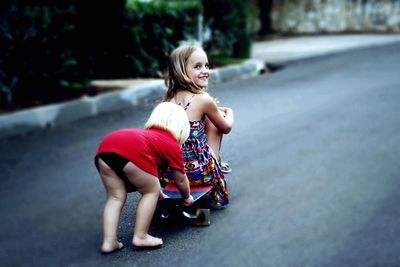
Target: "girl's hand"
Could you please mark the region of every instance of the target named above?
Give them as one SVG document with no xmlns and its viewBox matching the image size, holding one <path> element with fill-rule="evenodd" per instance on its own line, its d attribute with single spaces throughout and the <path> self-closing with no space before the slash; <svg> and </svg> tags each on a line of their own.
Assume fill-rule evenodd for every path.
<svg viewBox="0 0 400 267">
<path fill-rule="evenodd" d="M 185 199 L 184 200 L 184 204 L 185 206 L 189 206 L 193 204 L 194 203 L 194 199 L 193 199 L 192 195 L 189 195 L 189 197 Z"/>
</svg>

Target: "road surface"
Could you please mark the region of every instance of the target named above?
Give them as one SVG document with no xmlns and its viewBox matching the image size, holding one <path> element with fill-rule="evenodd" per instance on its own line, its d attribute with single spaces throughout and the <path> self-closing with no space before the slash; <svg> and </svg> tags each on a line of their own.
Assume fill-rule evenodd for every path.
<svg viewBox="0 0 400 267">
<path fill-rule="evenodd" d="M 222 156 L 234 169 L 227 179 L 232 198 L 230 206 L 224 210 L 212 212 L 211 225 L 207 227 L 197 227 L 182 223 L 150 227 L 150 232 L 165 239 L 163 247 L 157 250 L 137 251 L 130 246 L 134 209 L 138 198 L 137 194 L 131 194 L 123 212 L 119 236 L 125 247 L 122 251 L 105 256 L 98 252 L 101 240 L 101 215 L 105 197 L 103 188 L 93 163 L 93 156 L 102 137 L 110 131 L 121 128 L 142 126 L 158 99 L 148 102 L 139 107 L 79 121 L 60 127 L 0 140 L 0 164 L 2 185 L 0 189 L 1 235 L 0 266 L 328 266 L 400 266 L 400 234 L 400 89 L 400 43 L 380 47 L 361 49 L 313 59 L 293 62 L 278 72 L 249 79 L 221 84 L 211 89 L 211 94 L 219 98 L 222 105 L 232 107 L 235 113 L 234 131 L 224 139 Z"/>
</svg>

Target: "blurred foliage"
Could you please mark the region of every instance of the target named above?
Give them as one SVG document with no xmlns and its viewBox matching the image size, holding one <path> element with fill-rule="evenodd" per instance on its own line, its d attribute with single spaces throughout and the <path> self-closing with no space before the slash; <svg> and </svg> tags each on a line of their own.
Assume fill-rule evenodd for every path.
<svg viewBox="0 0 400 267">
<path fill-rule="evenodd" d="M 113 79 L 143 77 L 158 77 L 165 70 L 169 54 L 182 41 L 197 39 L 199 17 L 204 13 L 204 23 L 211 28 L 211 39 L 205 43 L 205 50 L 221 62 L 232 62 L 229 57 L 245 58 L 249 56 L 253 32 L 252 19 L 252 6 L 248 0 L 189 0 L 185 1 L 179 0 L 170 1 L 156 0 L 150 2 L 134 0 L 121 0 L 92 2 L 88 1 L 64 0 L 49 1 L 41 0 L 1 0 L 0 5 L 0 110 L 6 110 L 61 101 L 79 96 L 86 92 L 89 81 L 96 79 Z"/>
<path fill-rule="evenodd" d="M 65 91 L 65 85 L 71 88 L 82 88 L 85 82 L 76 70 L 77 66 L 77 55 L 72 47 L 67 47 L 66 43 L 72 43 L 75 37 L 77 13 L 75 6 L 71 2 L 65 1 L 58 3 L 48 3 L 48 1 L 3 1 L 1 5 L 0 32 L 0 101 L 1 107 L 12 108 L 13 104 L 23 105 L 28 102 L 53 101 L 61 94 L 74 94 L 71 90 Z"/>
<path fill-rule="evenodd" d="M 250 0 L 232 0 L 228 1 L 222 0 L 202 0 L 204 11 L 204 22 L 211 30 L 211 39 L 205 43 L 205 47 L 211 54 L 224 55 L 236 58 L 250 58 L 251 48 L 255 32 L 256 16 L 256 11 L 252 1 Z"/>
<path fill-rule="evenodd" d="M 169 55 L 176 46 L 183 40 L 192 40 L 196 39 L 198 18 L 202 11 L 201 3 L 197 1 L 161 1 L 143 2 L 127 0 L 126 21 L 125 27 L 129 29 L 132 39 L 132 45 L 133 51 L 128 56 L 136 70 L 136 76 L 154 76 L 163 72 L 166 68 Z"/>
</svg>

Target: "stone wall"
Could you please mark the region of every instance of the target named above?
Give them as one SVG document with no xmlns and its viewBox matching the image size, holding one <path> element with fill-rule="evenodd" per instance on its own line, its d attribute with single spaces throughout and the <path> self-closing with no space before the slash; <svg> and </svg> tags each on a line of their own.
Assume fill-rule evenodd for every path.
<svg viewBox="0 0 400 267">
<path fill-rule="evenodd" d="M 350 32 L 400 32 L 400 0 L 276 0 L 273 2 L 272 15 L 272 28 L 276 31 L 286 33 L 327 33 Z"/>
</svg>

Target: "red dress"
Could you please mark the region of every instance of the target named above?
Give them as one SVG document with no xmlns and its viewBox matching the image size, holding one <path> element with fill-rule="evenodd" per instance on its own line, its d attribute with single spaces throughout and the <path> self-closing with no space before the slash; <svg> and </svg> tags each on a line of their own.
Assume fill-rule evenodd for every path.
<svg viewBox="0 0 400 267">
<path fill-rule="evenodd" d="M 183 154 L 178 141 L 170 132 L 160 129 L 153 128 L 149 129 L 123 129 L 112 132 L 106 136 L 100 144 L 96 156 L 103 152 L 112 152 L 124 157 L 144 171 L 157 177 L 161 177 L 168 167 L 170 168 L 179 170 L 184 174 Z"/>
</svg>

